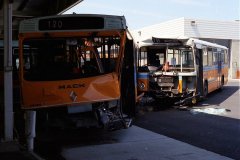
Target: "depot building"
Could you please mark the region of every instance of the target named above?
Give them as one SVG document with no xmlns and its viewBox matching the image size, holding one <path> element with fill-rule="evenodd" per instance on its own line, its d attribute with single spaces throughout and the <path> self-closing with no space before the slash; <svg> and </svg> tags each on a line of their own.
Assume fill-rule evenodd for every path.
<svg viewBox="0 0 240 160">
<path fill-rule="evenodd" d="M 225 46 L 229 49 L 229 78 L 233 79 L 240 78 L 240 24 L 239 20 L 233 21 L 220 21 L 206 20 L 194 19 L 180 18 L 149 26 L 136 30 L 132 32 L 135 39 L 138 41 L 144 40 L 152 36 L 160 38 L 178 38 L 180 39 L 186 37 L 199 39 Z"/>
</svg>

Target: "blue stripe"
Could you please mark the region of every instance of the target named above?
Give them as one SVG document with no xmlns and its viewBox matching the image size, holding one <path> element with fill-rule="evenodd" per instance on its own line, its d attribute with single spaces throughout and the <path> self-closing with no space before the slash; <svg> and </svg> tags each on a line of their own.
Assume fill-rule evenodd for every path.
<svg viewBox="0 0 240 160">
<path fill-rule="evenodd" d="M 218 69 L 218 65 L 214 65 L 212 66 L 205 66 L 203 67 L 203 71 L 217 70 Z M 228 68 L 228 64 L 223 64 L 221 67 L 221 69 L 226 68 Z"/>
<path fill-rule="evenodd" d="M 146 79 L 150 78 L 149 77 L 149 73 L 138 73 L 137 78 Z"/>
</svg>

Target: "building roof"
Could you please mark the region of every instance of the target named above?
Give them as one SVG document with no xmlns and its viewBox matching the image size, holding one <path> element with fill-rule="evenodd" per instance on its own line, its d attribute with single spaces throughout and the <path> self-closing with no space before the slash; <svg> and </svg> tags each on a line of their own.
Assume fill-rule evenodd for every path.
<svg viewBox="0 0 240 160">
<path fill-rule="evenodd" d="M 172 38 L 190 37 L 195 38 L 201 38 L 222 39 L 230 39 L 239 40 L 240 38 L 240 22 L 238 21 L 228 21 L 206 20 L 194 19 L 186 18 L 182 18 L 184 17 L 172 20 L 157 24 L 145 27 L 141 29 L 135 30 L 133 32 L 134 37 L 138 39 L 138 40 L 142 40 L 147 39 L 151 37 Z"/>
<path fill-rule="evenodd" d="M 53 15 L 59 14 L 74 6 L 83 1 L 84 0 L 55 0 L 50 2 L 49 0 L 13 0 L 12 3 L 12 15 L 13 23 L 12 21 L 13 27 L 13 33 L 18 31 L 18 27 L 19 21 L 29 18 L 36 17 L 44 16 Z M 0 0 L 0 14 L 1 12 L 0 16 L 0 39 L 4 38 L 3 37 L 3 22 L 4 12 L 3 14 L 4 6 L 4 0 Z"/>
</svg>

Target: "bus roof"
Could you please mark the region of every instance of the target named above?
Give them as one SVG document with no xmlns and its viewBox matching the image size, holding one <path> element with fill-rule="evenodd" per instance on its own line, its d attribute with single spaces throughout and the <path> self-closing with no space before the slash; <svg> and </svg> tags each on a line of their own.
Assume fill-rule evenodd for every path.
<svg viewBox="0 0 240 160">
<path fill-rule="evenodd" d="M 164 46 L 168 45 L 169 46 L 182 45 L 193 46 L 191 45 L 195 44 L 197 48 L 201 49 L 205 47 L 206 46 L 210 47 L 214 47 L 224 49 L 228 49 L 227 47 L 213 43 L 197 39 L 193 38 L 184 37 L 180 38 L 160 38 L 152 37 L 151 39 L 147 39 L 142 41 L 139 43 L 139 47 L 150 46 Z"/>
<path fill-rule="evenodd" d="M 43 17 L 36 18 L 24 20 L 20 22 L 19 33 L 38 32 L 55 32 L 74 31 L 78 30 L 85 31 L 100 31 L 104 30 L 121 29 L 127 29 L 125 17 L 123 16 L 110 15 L 96 14 L 67 14 L 63 15 L 59 15 Z"/>
<path fill-rule="evenodd" d="M 191 38 L 190 37 L 186 43 L 186 45 L 192 46 L 192 42 L 193 42 L 197 45 L 195 46 L 200 49 L 206 46 L 210 47 L 214 47 L 224 49 L 229 49 L 227 47 L 220 45 L 218 45 L 218 44 L 205 41 L 197 39 Z"/>
</svg>

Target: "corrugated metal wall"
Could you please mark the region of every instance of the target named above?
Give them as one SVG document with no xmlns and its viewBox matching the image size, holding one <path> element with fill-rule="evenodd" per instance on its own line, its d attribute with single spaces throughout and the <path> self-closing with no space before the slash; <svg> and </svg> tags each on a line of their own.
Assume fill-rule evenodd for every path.
<svg viewBox="0 0 240 160">
<path fill-rule="evenodd" d="M 134 30 L 133 33 L 134 37 L 138 40 L 136 41 L 144 40 L 150 38 L 152 38 L 152 36 L 162 38 L 175 38 L 180 37 L 184 35 L 184 18 L 181 18 L 173 20 L 158 24 L 146 27 L 143 28 L 138 30 Z"/>
<path fill-rule="evenodd" d="M 230 64 L 230 70 L 231 74 L 230 77 L 234 79 L 235 78 L 236 78 L 240 79 L 240 40 L 232 40 L 231 47 L 231 52 L 232 56 Z"/>
<path fill-rule="evenodd" d="M 235 39 L 233 40 L 239 39 L 239 22 L 235 21 L 215 21 L 203 20 L 185 19 L 184 22 L 184 35 L 190 37 L 201 38 L 220 39 Z"/>
<path fill-rule="evenodd" d="M 239 27 L 240 29 L 240 22 L 238 21 L 216 21 L 204 20 L 192 19 L 180 18 L 158 24 L 150 26 L 145 27 L 141 29 L 133 31 L 133 32 L 137 32 L 141 31 L 141 37 L 149 37 L 153 36 L 165 38 L 171 38 L 184 37 L 184 36 L 188 37 L 197 38 L 212 39 L 239 40 L 240 38 Z"/>
</svg>

